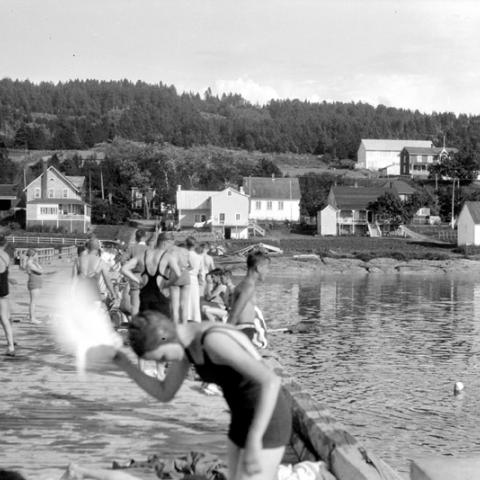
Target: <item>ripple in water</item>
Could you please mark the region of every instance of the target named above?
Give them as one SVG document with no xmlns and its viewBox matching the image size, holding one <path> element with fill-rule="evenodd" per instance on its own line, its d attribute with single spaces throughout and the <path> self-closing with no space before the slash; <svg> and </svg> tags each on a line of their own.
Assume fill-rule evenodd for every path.
<svg viewBox="0 0 480 480">
<path fill-rule="evenodd" d="M 415 457 L 436 454 L 466 456 L 480 453 L 480 439 L 477 429 L 480 419 L 477 399 L 480 395 L 480 381 L 477 377 L 480 363 L 480 282 L 466 282 L 447 276 L 398 275 L 354 278 L 311 278 L 307 280 L 270 281 L 259 288 L 258 301 L 271 328 L 301 325 L 300 333 L 271 335 L 271 346 L 281 353 L 282 363 L 313 395 L 316 400 L 327 407 L 359 441 L 401 472 L 409 472 L 408 460 Z M 463 398 L 453 396 L 453 384 L 460 380 L 467 386 Z"/>
</svg>

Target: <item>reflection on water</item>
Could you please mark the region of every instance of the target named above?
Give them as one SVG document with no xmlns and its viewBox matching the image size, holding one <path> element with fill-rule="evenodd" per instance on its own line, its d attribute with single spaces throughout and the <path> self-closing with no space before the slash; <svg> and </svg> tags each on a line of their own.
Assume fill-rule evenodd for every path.
<svg viewBox="0 0 480 480">
<path fill-rule="evenodd" d="M 464 279 L 445 276 L 410 275 L 321 278 L 310 278 L 306 280 L 271 280 L 259 288 L 258 301 L 272 329 L 302 322 L 302 334 L 272 334 L 270 340 L 274 349 L 282 352 L 282 364 L 310 389 L 316 399 L 330 410 L 358 440 L 401 472 L 408 472 L 408 459 L 433 454 L 465 456 L 480 453 L 480 379 L 480 279 Z M 455 381 L 462 381 L 465 385 L 465 393 L 462 399 L 452 394 Z"/>
</svg>

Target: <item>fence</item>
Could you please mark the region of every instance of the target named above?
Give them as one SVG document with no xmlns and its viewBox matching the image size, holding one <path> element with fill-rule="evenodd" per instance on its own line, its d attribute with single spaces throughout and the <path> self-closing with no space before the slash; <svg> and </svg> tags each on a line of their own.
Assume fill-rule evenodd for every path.
<svg viewBox="0 0 480 480">
<path fill-rule="evenodd" d="M 34 250 L 36 250 L 38 254 L 38 260 L 40 264 L 50 264 L 58 255 L 58 251 L 53 248 L 39 248 Z M 14 255 L 15 259 L 20 259 L 25 256 L 29 248 L 16 248 Z"/>
<path fill-rule="evenodd" d="M 72 238 L 58 237 L 36 236 L 38 237 L 30 236 L 20 236 L 12 235 L 7 237 L 8 241 L 13 244 L 17 243 L 38 244 L 44 244 L 46 243 L 54 245 L 83 245 L 87 239 L 83 238 Z"/>
</svg>

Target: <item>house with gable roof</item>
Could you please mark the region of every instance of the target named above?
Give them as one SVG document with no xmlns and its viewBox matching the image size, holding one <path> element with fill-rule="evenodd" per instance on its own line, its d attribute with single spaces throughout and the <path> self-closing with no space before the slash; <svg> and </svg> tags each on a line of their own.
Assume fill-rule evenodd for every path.
<svg viewBox="0 0 480 480">
<path fill-rule="evenodd" d="M 298 178 L 278 178 L 273 175 L 270 177 L 243 177 L 243 191 L 250 197 L 250 211 L 249 216 L 252 221 L 285 221 L 298 222 L 300 218 L 300 188 Z"/>
<path fill-rule="evenodd" d="M 458 246 L 466 246 L 471 245 L 476 246 L 480 246 L 480 201 L 468 201 L 464 203 L 457 220 L 457 242 Z"/>
<path fill-rule="evenodd" d="M 404 148 L 408 147 L 429 148 L 433 148 L 433 143 L 429 140 L 401 140 L 379 139 L 362 139 L 357 154 L 357 161 L 356 168 L 361 168 L 376 171 L 384 169 L 390 174 L 395 175 L 400 175 L 400 154 Z"/>
<path fill-rule="evenodd" d="M 433 147 L 429 148 L 421 147 L 414 147 L 408 146 L 403 148 L 400 154 L 400 174 L 420 178 L 425 178 L 429 176 L 428 166 L 440 163 L 458 153 L 458 149 L 450 147 Z"/>
<path fill-rule="evenodd" d="M 91 225 L 91 206 L 84 201 L 85 189 L 85 176 L 70 176 L 64 175 L 53 166 L 45 168 L 46 164 L 44 160 L 44 169 L 41 175 L 34 179 L 24 190 L 26 194 L 26 230 L 38 225 L 44 228 L 61 228 L 71 233 L 86 233 Z"/>
<path fill-rule="evenodd" d="M 248 238 L 249 212 L 249 198 L 244 192 L 228 187 L 221 191 L 183 190 L 179 184 L 176 194 L 176 205 L 178 213 L 178 222 L 179 228 L 193 228 L 200 225 L 209 226 L 213 232 L 226 239 L 233 238 Z"/>
</svg>

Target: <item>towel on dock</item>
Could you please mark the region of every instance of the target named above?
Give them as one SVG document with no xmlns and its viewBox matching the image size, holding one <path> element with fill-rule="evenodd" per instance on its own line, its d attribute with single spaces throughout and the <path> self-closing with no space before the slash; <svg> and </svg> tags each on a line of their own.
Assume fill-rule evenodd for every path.
<svg viewBox="0 0 480 480">
<path fill-rule="evenodd" d="M 335 478 L 328 470 L 325 463 L 320 461 L 316 462 L 308 461 L 304 461 L 293 465 L 280 465 L 277 474 L 277 480 L 335 480 Z"/>
<path fill-rule="evenodd" d="M 153 468 L 160 479 L 184 480 L 227 480 L 227 467 L 217 456 L 201 452 L 195 452 L 193 451 L 184 456 L 163 459 L 157 455 L 153 455 L 148 457 L 147 461 L 140 461 L 130 460 L 127 464 L 123 464 L 113 461 L 112 469 L 135 468 Z"/>
</svg>

